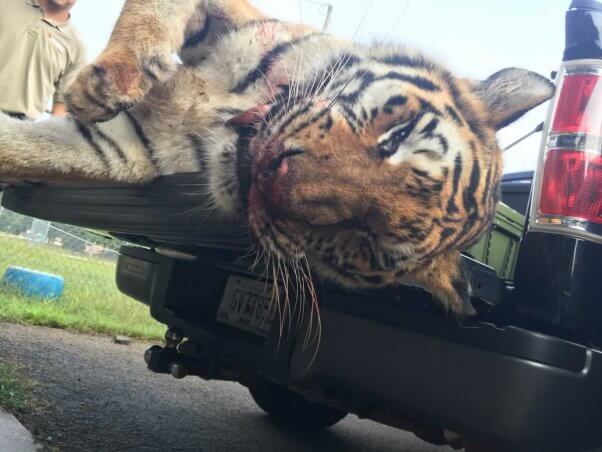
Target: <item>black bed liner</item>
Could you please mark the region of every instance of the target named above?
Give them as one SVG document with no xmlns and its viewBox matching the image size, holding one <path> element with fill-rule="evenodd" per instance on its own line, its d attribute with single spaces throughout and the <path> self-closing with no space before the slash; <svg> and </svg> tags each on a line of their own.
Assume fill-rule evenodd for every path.
<svg viewBox="0 0 602 452">
<path fill-rule="evenodd" d="M 96 185 L 43 185 L 35 184 L 10 187 L 5 190 L 3 204 L 6 208 L 33 217 L 105 231 L 122 236 L 143 238 L 150 244 L 180 246 L 216 247 L 232 249 L 246 249 L 250 243 L 250 232 L 244 224 L 218 219 L 205 206 L 209 198 L 203 194 L 206 182 L 199 173 L 187 173 L 162 177 L 147 185 L 139 186 L 100 184 Z"/>
</svg>

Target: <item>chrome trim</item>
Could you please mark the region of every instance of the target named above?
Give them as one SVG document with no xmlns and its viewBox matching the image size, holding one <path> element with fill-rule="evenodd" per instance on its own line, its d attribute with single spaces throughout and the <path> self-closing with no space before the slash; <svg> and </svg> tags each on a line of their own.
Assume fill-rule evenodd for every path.
<svg viewBox="0 0 602 452">
<path fill-rule="evenodd" d="M 534 173 L 534 177 L 530 195 L 530 199 L 529 220 L 527 230 L 541 229 L 543 227 L 535 221 L 539 216 L 539 207 L 541 192 L 542 178 L 545 162 L 545 158 L 547 151 L 547 144 L 552 122 L 553 115 L 556 110 L 559 98 L 560 90 L 560 83 L 563 79 L 567 70 L 566 66 L 562 65 L 555 80 L 556 90 L 554 97 L 549 103 L 548 110 L 545 120 L 537 163 Z"/>
<path fill-rule="evenodd" d="M 550 224 L 563 226 L 572 228 L 587 232 L 588 221 L 580 218 L 571 217 L 567 217 L 548 215 L 541 215 L 535 220 L 541 224 Z"/>
<path fill-rule="evenodd" d="M 552 149 L 562 149 L 580 151 L 598 155 L 602 154 L 602 137 L 591 134 L 581 133 L 561 133 L 557 134 L 551 133 L 548 139 L 546 152 Z"/>
<path fill-rule="evenodd" d="M 534 231 L 551 232 L 563 235 L 567 235 L 591 241 L 598 243 L 602 243 L 602 236 L 592 231 L 592 223 L 580 218 L 548 215 L 538 215 L 530 224 L 529 230 Z"/>
<path fill-rule="evenodd" d="M 580 63 L 569 62 L 563 75 L 564 76 L 570 75 L 581 74 L 602 75 L 602 67 L 599 60 L 587 60 Z"/>
<path fill-rule="evenodd" d="M 155 250 L 158 254 L 178 260 L 193 261 L 197 259 L 197 256 L 184 252 L 174 250 L 162 247 L 155 248 Z"/>
<path fill-rule="evenodd" d="M 562 149 L 569 149 L 565 146 L 550 146 L 556 141 L 574 136 L 580 146 L 574 150 L 590 152 L 596 155 L 601 155 L 600 143 L 594 150 L 590 145 L 592 140 L 588 134 L 551 134 L 551 126 L 557 107 L 561 90 L 557 89 L 554 97 L 550 103 L 544 126 L 537 166 L 531 192 L 528 231 L 537 231 L 568 236 L 591 241 L 602 244 L 602 236 L 592 231 L 592 223 L 579 218 L 547 215 L 540 214 L 539 209 L 542 180 L 546 155 L 551 148 Z M 568 75 L 589 73 L 602 76 L 602 66 L 599 60 L 581 60 L 572 61 L 562 65 L 555 82 L 559 89 L 562 85 L 563 78 Z M 602 137 L 598 137 L 598 141 L 602 144 Z"/>
</svg>

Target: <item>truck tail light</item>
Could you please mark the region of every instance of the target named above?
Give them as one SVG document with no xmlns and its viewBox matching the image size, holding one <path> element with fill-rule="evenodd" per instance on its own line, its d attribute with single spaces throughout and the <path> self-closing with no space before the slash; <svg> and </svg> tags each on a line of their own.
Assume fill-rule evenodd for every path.
<svg viewBox="0 0 602 452">
<path fill-rule="evenodd" d="M 600 130 L 602 126 L 602 91 L 602 81 L 598 74 L 571 74 L 565 76 L 561 87 L 556 110 L 554 115 L 552 129 L 552 133 L 592 133 L 600 136 Z"/>
<path fill-rule="evenodd" d="M 570 235 L 602 243 L 602 67 L 599 63 L 571 62 L 570 66 L 564 67 L 560 73 L 557 93 L 551 109 L 546 128 L 533 193 L 530 223 L 530 229 Z"/>
<path fill-rule="evenodd" d="M 597 223 L 602 225 L 602 156 L 595 156 L 585 152 L 560 149 L 551 149 L 547 154 L 544 172 L 544 178 L 541 191 L 539 211 L 545 215 L 580 218 Z"/>
</svg>

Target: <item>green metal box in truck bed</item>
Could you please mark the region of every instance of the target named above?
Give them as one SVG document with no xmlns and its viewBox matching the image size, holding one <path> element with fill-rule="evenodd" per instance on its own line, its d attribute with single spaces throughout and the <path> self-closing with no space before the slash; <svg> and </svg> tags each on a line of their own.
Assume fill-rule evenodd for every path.
<svg viewBox="0 0 602 452">
<path fill-rule="evenodd" d="M 514 277 L 514 273 L 525 222 L 525 217 L 520 213 L 514 210 L 503 203 L 499 203 L 497 209 L 490 232 L 486 234 L 474 245 L 465 251 L 465 254 L 493 268 L 496 272 L 499 278 L 506 280 L 512 280 Z"/>
</svg>

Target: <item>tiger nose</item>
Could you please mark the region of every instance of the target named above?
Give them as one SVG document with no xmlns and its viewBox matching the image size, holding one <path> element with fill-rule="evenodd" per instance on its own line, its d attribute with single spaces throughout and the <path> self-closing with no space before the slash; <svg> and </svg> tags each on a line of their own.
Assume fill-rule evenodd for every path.
<svg viewBox="0 0 602 452">
<path fill-rule="evenodd" d="M 305 151 L 301 149 L 296 148 L 292 149 L 286 150 L 266 160 L 261 171 L 263 178 L 269 178 L 275 176 L 283 176 L 289 171 L 288 159 L 297 155 L 305 154 Z"/>
<path fill-rule="evenodd" d="M 263 198 L 272 208 L 279 209 L 285 208 L 287 192 L 286 183 L 286 176 L 289 171 L 290 158 L 304 153 L 304 151 L 297 149 L 290 149 L 274 155 L 266 156 L 258 163 L 255 173 L 255 180 L 258 191 L 262 194 Z"/>
</svg>

